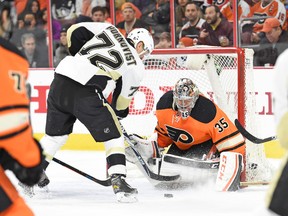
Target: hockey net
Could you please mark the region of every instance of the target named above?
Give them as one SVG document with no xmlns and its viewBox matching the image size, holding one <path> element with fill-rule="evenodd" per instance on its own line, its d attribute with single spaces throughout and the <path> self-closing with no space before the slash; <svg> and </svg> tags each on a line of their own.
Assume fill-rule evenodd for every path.
<svg viewBox="0 0 288 216">
<path fill-rule="evenodd" d="M 163 94 L 163 93 L 172 89 L 179 78 L 186 77 L 191 78 L 197 85 L 202 93 L 219 105 L 228 115 L 233 122 L 237 117 L 248 131 L 257 137 L 257 123 L 256 104 L 253 77 L 253 50 L 249 49 L 208 47 L 194 47 L 191 49 L 180 49 L 156 50 L 145 62 L 147 74 L 130 106 L 129 116 L 127 119 L 130 129 L 127 130 L 140 134 L 149 136 L 153 133 L 156 123 L 156 118 L 154 114 L 157 101 Z M 271 170 L 267 159 L 265 155 L 264 146 L 254 144 L 246 140 L 246 150 L 245 181 L 250 182 L 256 182 L 269 181 L 271 176 Z M 205 67 L 203 59 L 208 55 L 211 60 Z"/>
</svg>

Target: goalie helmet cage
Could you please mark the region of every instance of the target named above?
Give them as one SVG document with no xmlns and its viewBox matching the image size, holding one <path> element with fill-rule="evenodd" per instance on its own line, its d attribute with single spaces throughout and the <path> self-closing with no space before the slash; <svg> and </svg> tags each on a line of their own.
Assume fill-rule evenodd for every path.
<svg viewBox="0 0 288 216">
<path fill-rule="evenodd" d="M 138 92 L 135 96 L 130 105 L 130 109 L 129 116 L 143 116 L 140 134 L 147 135 L 152 134 L 156 123 L 155 110 L 158 99 L 168 90 L 172 90 L 177 80 L 184 77 L 192 79 L 197 85 L 202 93 L 219 105 L 228 115 L 233 122 L 236 117 L 247 130 L 256 135 L 257 135 L 257 123 L 256 104 L 253 77 L 253 49 L 231 48 L 224 48 L 203 46 L 186 49 L 170 49 L 156 50 L 144 61 L 147 73 Z M 246 159 L 244 176 L 241 181 L 251 182 L 270 181 L 271 175 L 271 168 L 265 155 L 264 146 L 254 144 L 246 140 Z M 129 124 L 134 124 L 138 121 L 132 119 Z M 205 65 L 204 62 L 208 57 L 209 59 Z M 146 122 L 153 122 L 152 126 Z M 132 126 L 133 130 L 138 126 Z"/>
</svg>

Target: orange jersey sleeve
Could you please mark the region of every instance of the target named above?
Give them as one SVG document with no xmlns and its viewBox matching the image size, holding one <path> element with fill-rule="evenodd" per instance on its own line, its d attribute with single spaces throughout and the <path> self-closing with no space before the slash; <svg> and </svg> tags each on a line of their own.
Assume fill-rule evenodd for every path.
<svg viewBox="0 0 288 216">
<path fill-rule="evenodd" d="M 17 48 L 4 39 L 0 38 L 0 82 L 0 148 L 4 149 L 13 157 L 24 166 L 33 166 L 38 164 L 40 160 L 39 150 L 32 136 L 32 130 L 29 118 L 29 101 L 26 90 L 26 82 L 28 74 L 28 63 Z"/>
<path fill-rule="evenodd" d="M 172 107 L 173 97 L 171 90 L 165 94 L 160 100 L 157 105 L 156 116 L 158 121 L 157 123 L 156 130 L 158 134 L 158 145 L 161 147 L 166 147 L 173 143 L 175 143 L 179 149 L 186 150 L 194 145 L 198 145 L 209 140 L 213 142 L 219 152 L 226 151 L 232 151 L 244 154 L 245 152 L 245 141 L 243 137 L 225 113 L 215 104 L 213 102 L 202 95 L 200 95 L 190 115 L 187 119 L 183 120 Z"/>
<path fill-rule="evenodd" d="M 263 8 L 262 3 L 261 1 L 256 4 L 252 7 L 251 8 L 250 12 L 248 15 L 248 17 L 266 17 L 268 16 L 277 18 L 280 22 L 283 29 L 286 29 L 286 10 L 283 4 L 283 3 L 278 0 L 274 0 Z M 260 19 L 262 20 L 257 21 L 253 27 L 253 31 L 255 32 L 259 32 L 262 29 L 265 19 Z"/>
</svg>

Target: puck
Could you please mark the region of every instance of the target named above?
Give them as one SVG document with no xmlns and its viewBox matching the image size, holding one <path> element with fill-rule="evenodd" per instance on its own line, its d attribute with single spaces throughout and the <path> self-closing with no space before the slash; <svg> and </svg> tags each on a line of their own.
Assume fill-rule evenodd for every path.
<svg viewBox="0 0 288 216">
<path fill-rule="evenodd" d="M 166 198 L 173 198 L 173 194 L 169 194 L 165 193 L 164 196 Z"/>
</svg>

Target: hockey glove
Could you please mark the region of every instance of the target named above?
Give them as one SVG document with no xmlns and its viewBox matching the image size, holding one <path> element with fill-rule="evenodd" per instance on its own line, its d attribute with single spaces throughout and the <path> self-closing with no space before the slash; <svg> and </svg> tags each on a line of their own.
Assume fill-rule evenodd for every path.
<svg viewBox="0 0 288 216">
<path fill-rule="evenodd" d="M 288 112 L 286 112 L 282 117 L 277 127 L 277 136 L 282 147 L 286 149 L 288 149 L 288 135 L 287 131 L 288 125 Z"/>
<path fill-rule="evenodd" d="M 129 108 L 128 108 L 124 110 L 119 110 L 121 111 L 114 109 L 114 111 L 119 120 L 123 119 L 123 118 L 127 117 L 127 116 L 129 113 Z"/>
<path fill-rule="evenodd" d="M 134 135 L 130 135 L 130 137 L 133 143 L 135 143 L 134 147 L 143 157 L 144 158 L 148 160 L 148 159 L 153 158 L 161 158 L 161 151 L 159 148 L 156 139 L 157 141 L 157 135 L 156 133 L 156 137 L 154 133 L 149 139 L 144 139 L 138 135 L 136 134 L 132 134 Z"/>
<path fill-rule="evenodd" d="M 42 175 L 43 170 L 41 165 L 44 160 L 44 156 L 42 154 L 42 149 L 39 143 L 35 139 L 35 142 L 40 149 L 41 155 L 41 159 L 39 164 L 33 167 L 26 167 L 22 165 L 16 160 L 9 155 L 5 150 L 1 150 L 1 160 L 0 162 L 4 170 L 11 170 L 17 178 L 19 181 L 28 186 L 32 186 L 36 184 L 40 179 L 41 173 Z"/>
</svg>

